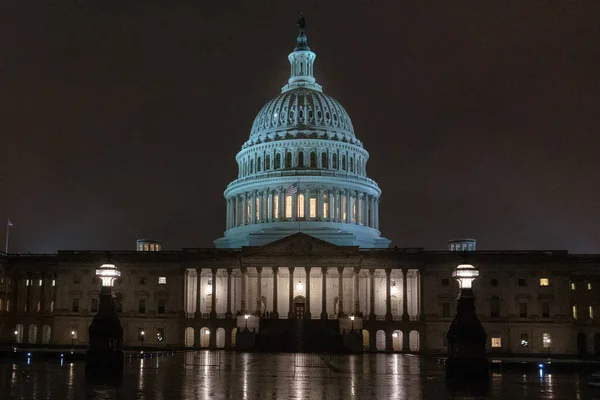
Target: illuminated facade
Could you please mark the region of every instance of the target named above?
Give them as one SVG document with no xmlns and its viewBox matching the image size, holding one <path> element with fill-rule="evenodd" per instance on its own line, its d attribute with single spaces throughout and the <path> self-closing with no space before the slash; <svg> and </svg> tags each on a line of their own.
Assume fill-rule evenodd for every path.
<svg viewBox="0 0 600 400">
<path fill-rule="evenodd" d="M 291 77 L 280 95 L 266 104 L 255 119 L 250 136 L 236 157 L 240 175 L 226 188 L 226 232 L 215 243 L 217 248 L 164 251 L 159 241 L 139 239 L 133 252 L 60 251 L 56 254 L 0 254 L 0 341 L 4 343 L 75 345 L 88 343 L 87 330 L 98 308 L 102 279 L 111 284 L 115 307 L 124 329 L 123 345 L 165 348 L 239 348 L 243 339 L 245 348 L 297 341 L 295 350 L 312 350 L 299 344 L 325 337 L 325 328 L 338 333 L 339 345 L 354 351 L 411 351 L 446 353 L 446 334 L 455 313 L 458 285 L 451 275 L 458 265 L 476 265 L 479 274 L 472 283 L 476 298 L 477 313 L 487 333 L 489 352 L 532 354 L 600 353 L 600 326 L 597 321 L 600 293 L 600 255 L 572 255 L 565 251 L 476 251 L 474 239 L 451 240 L 446 251 L 428 251 L 418 248 L 388 248 L 389 241 L 380 235 L 378 205 L 381 193 L 376 183 L 366 176 L 368 154 L 355 135 L 349 116 L 338 102 L 324 94 L 312 75 L 315 54 L 308 48 L 302 23 L 296 49 L 290 54 Z M 247 328 L 253 337 L 238 335 Z"/>
</svg>

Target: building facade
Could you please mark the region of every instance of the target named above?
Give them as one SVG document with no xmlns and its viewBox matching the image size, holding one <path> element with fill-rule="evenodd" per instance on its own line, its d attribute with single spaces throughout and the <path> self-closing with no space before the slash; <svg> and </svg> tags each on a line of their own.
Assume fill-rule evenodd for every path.
<svg viewBox="0 0 600 400">
<path fill-rule="evenodd" d="M 98 308 L 101 283 L 94 271 L 103 264 L 114 264 L 122 274 L 113 288 L 115 306 L 124 328 L 124 345 L 175 348 L 239 348 L 240 332 L 248 330 L 254 335 L 275 335 L 278 323 L 286 329 L 299 327 L 287 321 L 302 322 L 304 328 L 326 321 L 342 339 L 352 331 L 363 351 L 409 351 L 433 353 L 446 353 L 446 333 L 455 313 L 458 286 L 451 276 L 456 265 L 468 263 L 478 267 L 481 275 L 474 283 L 477 313 L 487 331 L 489 352 L 520 354 L 600 354 L 599 266 L 600 255 L 574 255 L 564 251 L 477 251 L 474 239 L 450 240 L 447 251 L 428 251 L 418 248 L 389 248 L 389 241 L 380 235 L 378 205 L 382 190 L 365 172 L 369 155 L 355 135 L 350 118 L 339 102 L 324 94 L 313 75 L 314 55 L 307 43 L 303 19 L 295 50 L 288 56 L 292 73 L 281 94 L 267 103 L 255 118 L 250 137 L 236 157 L 239 168 L 238 177 L 226 187 L 226 232 L 214 242 L 217 247 L 164 251 L 159 240 L 138 239 L 135 252 L 61 251 L 55 254 L 0 254 L 0 341 L 6 344 L 55 345 L 86 344 L 88 328 Z"/>
</svg>

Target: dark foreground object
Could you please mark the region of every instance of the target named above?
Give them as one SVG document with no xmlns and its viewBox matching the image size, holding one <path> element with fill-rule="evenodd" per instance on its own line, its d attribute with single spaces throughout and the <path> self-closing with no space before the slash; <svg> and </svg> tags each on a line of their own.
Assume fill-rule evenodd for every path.
<svg viewBox="0 0 600 400">
<path fill-rule="evenodd" d="M 86 354 L 86 376 L 93 379 L 94 378 L 116 376 L 122 375 L 124 364 L 124 354 L 122 349 L 123 331 L 119 318 L 114 309 L 112 299 L 111 292 L 109 287 L 103 287 L 100 294 L 100 301 L 98 313 L 94 318 L 89 330 L 90 346 Z"/>
</svg>

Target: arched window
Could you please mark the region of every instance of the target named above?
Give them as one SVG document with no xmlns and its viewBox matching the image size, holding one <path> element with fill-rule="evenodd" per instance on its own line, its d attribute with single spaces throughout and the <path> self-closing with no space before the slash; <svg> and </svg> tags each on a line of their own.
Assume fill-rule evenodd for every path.
<svg viewBox="0 0 600 400">
<path fill-rule="evenodd" d="M 332 168 L 336 170 L 338 169 L 337 154 L 333 153 L 335 154 L 332 154 Z"/>
<path fill-rule="evenodd" d="M 304 194 L 298 194 L 297 199 L 297 214 L 298 218 L 304 218 L 305 204 L 304 205 L 305 198 Z"/>
<path fill-rule="evenodd" d="M 346 171 L 346 159 L 345 155 L 342 155 L 341 162 L 341 169 L 344 171 Z"/>
<path fill-rule="evenodd" d="M 324 151 L 321 155 L 321 168 L 328 168 L 328 162 L 327 153 L 325 152 Z"/>
<path fill-rule="evenodd" d="M 257 172 L 261 172 L 262 170 L 261 162 L 262 160 L 260 156 L 257 159 Z"/>
<path fill-rule="evenodd" d="M 271 168 L 271 158 L 269 154 L 268 153 L 265 157 L 265 168 L 264 166 L 265 171 L 270 170 Z"/>
<path fill-rule="evenodd" d="M 310 167 L 313 168 L 317 168 L 317 161 L 316 154 L 315 152 L 311 152 L 310 155 Z"/>
<path fill-rule="evenodd" d="M 280 169 L 281 167 L 281 156 L 278 152 L 275 156 L 275 164 L 274 169 Z"/>
<path fill-rule="evenodd" d="M 351 156 L 349 159 L 349 168 L 350 172 L 354 172 L 354 160 Z"/>
<path fill-rule="evenodd" d="M 250 174 L 254 173 L 254 161 L 252 158 L 250 161 Z"/>
<path fill-rule="evenodd" d="M 292 168 L 292 154 L 291 152 L 287 152 L 285 158 L 285 168 Z"/>
<path fill-rule="evenodd" d="M 304 155 L 303 151 L 300 151 L 298 154 L 298 167 L 303 168 L 304 166 Z"/>
</svg>

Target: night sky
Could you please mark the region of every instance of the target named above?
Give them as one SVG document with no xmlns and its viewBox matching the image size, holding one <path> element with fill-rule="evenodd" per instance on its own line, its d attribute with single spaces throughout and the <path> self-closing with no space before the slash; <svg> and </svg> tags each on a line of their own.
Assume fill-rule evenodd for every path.
<svg viewBox="0 0 600 400">
<path fill-rule="evenodd" d="M 339 100 L 351 116 L 357 135 L 371 155 L 366 171 L 383 189 L 380 213 L 382 234 L 396 246 L 444 249 L 449 238 L 476 237 L 479 249 L 566 249 L 581 253 L 600 252 L 600 3 L 596 1 L 332 1 L 264 1 L 130 0 L 42 1 L 2 0 L 0 12 L 0 211 L 12 219 L 10 251 L 35 253 L 71 249 L 134 250 L 137 237 L 162 239 L 164 248 L 211 247 L 224 230 L 225 204 L 222 194 L 227 184 L 238 175 L 234 158 L 249 134 L 255 115 L 288 82 L 288 54 L 295 46 L 297 14 L 305 13 L 309 46 L 317 55 L 314 74 L 326 93 Z"/>
</svg>

